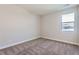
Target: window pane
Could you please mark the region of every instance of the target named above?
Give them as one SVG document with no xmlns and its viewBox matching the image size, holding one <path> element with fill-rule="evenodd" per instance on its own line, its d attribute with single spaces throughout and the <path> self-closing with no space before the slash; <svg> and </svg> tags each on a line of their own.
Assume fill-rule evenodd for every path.
<svg viewBox="0 0 79 59">
<path fill-rule="evenodd" d="M 62 22 L 72 22 L 73 21 L 74 23 L 74 13 L 72 13 L 68 14 L 62 15 Z"/>
<path fill-rule="evenodd" d="M 70 13 L 72 14 L 68 14 L 62 15 L 62 31 L 74 31 L 74 13 Z"/>
</svg>

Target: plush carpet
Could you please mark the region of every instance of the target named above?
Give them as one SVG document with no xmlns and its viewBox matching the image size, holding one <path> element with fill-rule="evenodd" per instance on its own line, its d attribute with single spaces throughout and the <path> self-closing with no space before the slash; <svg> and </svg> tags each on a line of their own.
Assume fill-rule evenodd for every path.
<svg viewBox="0 0 79 59">
<path fill-rule="evenodd" d="M 40 39 L 37 39 L 27 42 L 14 46 L 4 49 L 0 50 L 0 55 L 79 55 L 79 46 L 68 44 L 59 42 L 52 40 L 42 38 L 38 38 Z"/>
</svg>

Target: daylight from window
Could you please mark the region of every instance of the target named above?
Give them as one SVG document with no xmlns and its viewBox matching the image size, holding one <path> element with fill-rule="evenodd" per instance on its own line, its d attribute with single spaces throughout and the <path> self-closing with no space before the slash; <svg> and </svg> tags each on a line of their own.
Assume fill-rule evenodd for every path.
<svg viewBox="0 0 79 59">
<path fill-rule="evenodd" d="M 70 14 L 66 14 L 62 15 L 62 31 L 74 31 L 74 13 L 68 13 Z"/>
</svg>

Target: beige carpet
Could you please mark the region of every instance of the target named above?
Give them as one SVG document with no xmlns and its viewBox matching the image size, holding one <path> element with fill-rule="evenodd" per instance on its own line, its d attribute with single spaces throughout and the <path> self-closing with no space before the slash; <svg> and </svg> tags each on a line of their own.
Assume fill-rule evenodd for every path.
<svg viewBox="0 0 79 59">
<path fill-rule="evenodd" d="M 21 44 L 11 47 L 1 50 L 0 51 L 0 55 L 75 55 L 79 54 L 79 46 L 72 45 L 59 42 L 51 40 L 41 38 L 39 39 L 33 40 L 28 42 L 24 42 L 26 43 Z"/>
</svg>

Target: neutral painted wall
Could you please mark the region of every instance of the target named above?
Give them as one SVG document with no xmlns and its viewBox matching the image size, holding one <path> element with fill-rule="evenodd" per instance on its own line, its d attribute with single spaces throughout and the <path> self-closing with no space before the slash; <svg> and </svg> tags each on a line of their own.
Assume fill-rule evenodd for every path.
<svg viewBox="0 0 79 59">
<path fill-rule="evenodd" d="M 39 24 L 40 26 L 40 19 L 39 21 L 40 17 L 37 15 L 35 15 L 30 13 L 22 8 L 19 7 L 15 5 L 0 5 L 0 48 L 3 48 L 9 46 L 7 45 L 11 45 L 24 41 L 28 41 L 32 39 L 38 38 L 40 33 L 40 29 Z"/>
<path fill-rule="evenodd" d="M 79 7 L 78 5 L 77 12 L 77 38 L 79 41 Z"/>
<path fill-rule="evenodd" d="M 72 10 L 76 13 L 74 14 L 78 13 L 76 12 L 76 8 L 72 8 L 72 9 L 67 10 L 69 11 L 65 10 L 64 12 L 60 11 L 52 13 L 47 15 L 41 16 L 41 21 L 42 27 L 41 31 L 42 35 L 40 35 L 44 38 L 46 38 L 59 41 L 70 43 L 79 45 L 79 39 L 77 38 L 78 34 L 77 36 L 77 29 L 78 31 L 77 27 L 77 23 L 79 19 L 78 17 L 78 20 L 75 16 L 75 31 L 73 32 L 62 32 L 61 27 L 61 15 L 68 12 Z M 78 24 L 79 24 L 79 23 L 78 22 Z"/>
</svg>

